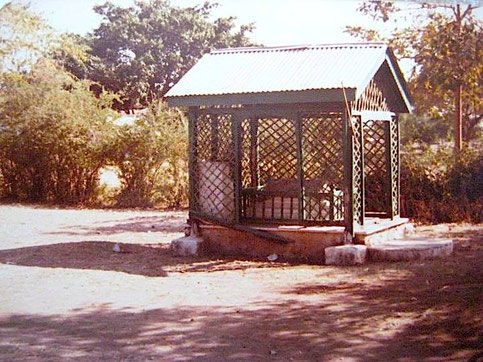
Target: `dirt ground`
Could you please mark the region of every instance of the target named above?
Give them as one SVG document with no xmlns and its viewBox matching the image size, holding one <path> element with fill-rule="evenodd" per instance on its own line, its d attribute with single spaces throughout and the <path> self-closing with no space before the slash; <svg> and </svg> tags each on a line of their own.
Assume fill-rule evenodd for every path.
<svg viewBox="0 0 483 362">
<path fill-rule="evenodd" d="M 0 204 L 0 361 L 71 360 L 254 361 L 464 361 L 483 352 L 483 225 L 442 225 L 417 228 L 422 233 L 455 239 L 455 255 L 448 260 L 402 263 L 371 263 L 358 267 L 335 267 L 243 260 L 218 259 L 214 255 L 191 258 L 173 257 L 168 248 L 169 241 L 182 234 L 186 214 L 182 212 L 67 210 Z M 122 254 L 111 250 L 116 242 L 121 244 Z"/>
</svg>

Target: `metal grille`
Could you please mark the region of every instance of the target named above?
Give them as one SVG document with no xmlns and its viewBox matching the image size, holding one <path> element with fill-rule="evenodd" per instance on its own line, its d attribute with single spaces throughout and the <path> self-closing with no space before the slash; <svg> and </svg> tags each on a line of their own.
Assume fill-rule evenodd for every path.
<svg viewBox="0 0 483 362">
<path fill-rule="evenodd" d="M 196 122 L 196 140 L 193 153 L 195 159 L 193 177 L 194 181 L 193 186 L 195 190 L 193 197 L 195 198 L 193 205 L 194 210 L 204 214 L 228 220 L 233 220 L 234 216 L 234 183 L 233 179 L 234 159 L 234 151 L 231 120 L 231 115 L 227 114 L 205 114 L 199 116 Z"/>
<path fill-rule="evenodd" d="M 341 114 L 316 114 L 308 115 L 302 119 L 302 144 L 304 187 L 304 216 L 306 220 L 323 221 L 332 221 L 343 220 L 343 179 L 344 175 L 343 156 L 343 123 Z"/>
<path fill-rule="evenodd" d="M 361 116 L 353 116 L 351 120 L 352 124 L 353 136 L 352 148 L 353 156 L 353 161 L 352 165 L 353 169 L 352 175 L 353 183 L 353 218 L 355 223 L 359 224 L 363 224 L 364 212 L 364 182 L 363 178 L 364 160 L 364 143 L 363 130 Z"/>
<path fill-rule="evenodd" d="M 385 130 L 385 122 L 369 120 L 364 122 L 364 157 L 365 187 L 365 207 L 367 212 L 386 212 L 388 204 L 387 186 L 387 172 Z"/>
</svg>

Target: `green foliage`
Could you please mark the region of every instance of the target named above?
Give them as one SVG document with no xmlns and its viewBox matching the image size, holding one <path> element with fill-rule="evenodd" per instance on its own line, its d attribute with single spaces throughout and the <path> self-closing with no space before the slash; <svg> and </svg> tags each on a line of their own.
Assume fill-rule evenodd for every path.
<svg viewBox="0 0 483 362">
<path fill-rule="evenodd" d="M 434 119 L 428 116 L 421 116 L 414 114 L 404 114 L 400 116 L 401 126 L 401 143 L 406 145 L 414 143 L 414 142 L 430 144 L 435 144 L 445 140 L 448 141 L 451 139 L 452 125 L 448 119 Z"/>
<path fill-rule="evenodd" d="M 204 54 L 213 48 L 249 45 L 246 34 L 251 31 L 252 25 L 246 25 L 235 31 L 234 18 L 221 18 L 212 22 L 210 18 L 213 5 L 206 3 L 200 7 L 184 8 L 172 6 L 166 0 L 152 0 L 148 2 L 136 2 L 133 7 L 123 8 L 108 2 L 103 5 L 95 7 L 95 11 L 103 17 L 103 22 L 94 32 L 84 39 L 77 39 L 78 44 L 89 47 L 89 59 L 83 64 L 60 55 L 57 59 L 62 59 L 67 69 L 79 78 L 88 78 L 120 96 L 122 102 L 116 103 L 116 108 L 127 110 L 144 107 L 165 94 L 177 81 Z"/>
<path fill-rule="evenodd" d="M 29 11 L 27 5 L 16 2 L 8 2 L 0 8 L 0 72 L 6 69 L 21 71 L 29 68 L 35 60 L 44 55 L 52 36 L 50 27 L 44 22 L 40 16 Z"/>
<path fill-rule="evenodd" d="M 157 102 L 150 106 L 146 114 L 136 119 L 135 123 L 121 126 L 117 129 L 114 142 L 110 154 L 110 162 L 118 168 L 121 182 L 121 191 L 117 198 L 119 206 L 145 206 L 162 205 L 172 207 L 178 207 L 187 203 L 187 122 L 182 112 L 178 110 L 168 109 L 163 103 Z"/>
<path fill-rule="evenodd" d="M 411 79 L 409 83 L 417 113 L 428 128 L 441 130 L 437 123 L 442 123 L 449 126 L 455 116 L 455 101 L 457 97 L 456 87 L 462 84 L 462 99 L 463 139 L 467 141 L 481 136 L 481 109 L 483 96 L 481 86 L 481 81 L 483 74 L 483 46 L 482 22 L 471 14 L 474 8 L 470 5 L 463 6 L 450 4 L 407 4 L 396 7 L 392 1 L 366 1 L 358 8 L 361 12 L 378 20 L 388 21 L 403 16 L 412 20 L 412 25 L 402 28 L 395 27 L 389 34 L 382 34 L 376 30 L 350 26 L 346 27 L 346 31 L 356 37 L 366 40 L 384 41 L 390 44 L 400 59 L 406 58 L 414 61 Z M 438 133 L 445 138 L 450 133 L 444 132 Z"/>
<path fill-rule="evenodd" d="M 99 170 L 103 166 L 106 147 L 106 136 L 109 132 L 109 124 L 106 120 L 106 116 L 113 112 L 108 108 L 113 98 L 106 95 L 97 99 L 89 90 L 89 84 L 85 81 L 77 81 L 46 59 L 37 62 L 28 73 L 9 72 L 4 74 L 1 80 L 0 115 L 0 170 L 3 196 L 17 201 L 50 202 L 68 204 L 85 203 L 95 196 Z"/>
<path fill-rule="evenodd" d="M 418 153 L 413 150 L 406 149 L 401 158 L 401 195 L 403 216 L 411 217 L 418 221 L 435 223 L 442 222 L 457 222 L 462 221 L 483 222 L 483 153 L 466 149 L 461 154 L 457 163 L 450 148 L 442 148 L 435 150 L 429 147 Z"/>
</svg>

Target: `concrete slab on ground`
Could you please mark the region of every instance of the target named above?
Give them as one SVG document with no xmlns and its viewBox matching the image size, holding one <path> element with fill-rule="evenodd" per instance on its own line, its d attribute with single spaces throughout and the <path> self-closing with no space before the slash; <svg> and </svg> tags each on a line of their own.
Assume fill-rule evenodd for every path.
<svg viewBox="0 0 483 362">
<path fill-rule="evenodd" d="M 325 249 L 325 263 L 328 265 L 338 265 L 342 266 L 347 265 L 357 265 L 364 264 L 366 260 L 367 251 L 367 247 L 363 245 L 340 245 L 342 246 L 329 247 Z"/>
<path fill-rule="evenodd" d="M 175 255 L 180 256 L 194 256 L 198 255 L 199 247 L 202 242 L 203 242 L 203 238 L 197 236 L 191 235 L 176 239 L 172 241 L 170 246 Z"/>
<path fill-rule="evenodd" d="M 400 261 L 423 260 L 439 258 L 450 256 L 453 250 L 453 240 L 447 239 L 436 239 L 432 238 L 416 237 L 417 238 L 394 240 L 378 243 L 369 244 L 367 249 L 368 253 L 368 258 L 372 261 Z"/>
</svg>

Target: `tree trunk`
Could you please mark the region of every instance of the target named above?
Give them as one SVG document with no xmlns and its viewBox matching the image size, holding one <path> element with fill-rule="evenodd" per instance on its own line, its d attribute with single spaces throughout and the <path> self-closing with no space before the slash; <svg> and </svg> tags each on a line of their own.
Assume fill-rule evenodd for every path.
<svg viewBox="0 0 483 362">
<path fill-rule="evenodd" d="M 462 84 L 456 85 L 455 96 L 455 112 L 454 129 L 455 149 L 455 153 L 458 153 L 462 148 Z"/>
</svg>

